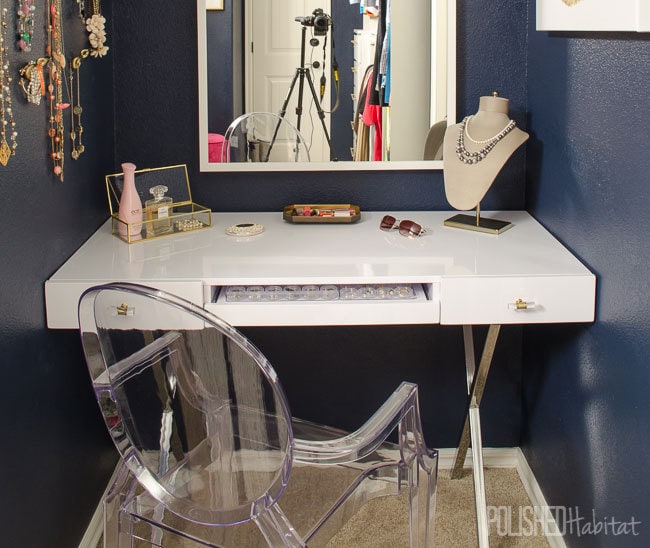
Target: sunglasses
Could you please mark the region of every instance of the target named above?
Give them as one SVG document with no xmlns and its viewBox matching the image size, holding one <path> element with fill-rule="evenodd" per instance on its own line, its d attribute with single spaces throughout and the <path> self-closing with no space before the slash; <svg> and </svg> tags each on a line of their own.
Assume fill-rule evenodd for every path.
<svg viewBox="0 0 650 548">
<path fill-rule="evenodd" d="M 380 222 L 380 229 L 384 231 L 390 231 L 394 229 L 397 229 L 401 235 L 413 238 L 423 234 L 427 231 L 419 224 L 409 220 L 399 220 L 394 217 L 389 215 L 385 215 Z"/>
</svg>

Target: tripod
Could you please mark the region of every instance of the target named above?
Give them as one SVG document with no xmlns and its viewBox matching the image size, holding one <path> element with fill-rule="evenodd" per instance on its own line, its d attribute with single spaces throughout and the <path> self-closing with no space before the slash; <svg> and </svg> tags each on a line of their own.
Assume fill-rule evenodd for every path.
<svg viewBox="0 0 650 548">
<path fill-rule="evenodd" d="M 306 26 L 302 25 L 301 58 L 300 67 L 297 68 L 290 85 L 287 95 L 279 113 L 280 119 L 277 124 L 270 144 L 265 156 L 264 161 L 268 161 L 282 121 L 286 114 L 287 108 L 297 81 L 299 82 L 298 93 L 298 102 L 296 108 L 297 119 L 296 128 L 300 133 L 303 106 L 304 82 L 306 77 L 310 89 L 313 100 L 316 105 L 321 124 L 330 152 L 330 161 L 337 161 L 333 151 L 329 134 L 325 121 L 325 113 L 321 106 L 316 93 L 309 68 L 305 68 L 305 50 Z M 299 144 L 298 139 L 296 141 L 296 156 Z"/>
</svg>

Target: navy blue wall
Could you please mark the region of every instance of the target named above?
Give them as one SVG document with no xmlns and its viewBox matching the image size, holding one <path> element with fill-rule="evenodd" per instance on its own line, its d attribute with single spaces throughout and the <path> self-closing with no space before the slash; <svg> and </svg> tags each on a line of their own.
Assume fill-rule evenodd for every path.
<svg viewBox="0 0 650 548">
<path fill-rule="evenodd" d="M 650 413 L 647 399 L 650 386 L 648 311 L 650 307 L 648 222 L 650 157 L 646 151 L 650 136 L 648 85 L 650 81 L 650 40 L 648 34 L 624 33 L 557 33 L 534 31 L 534 2 L 531 2 L 528 70 L 529 124 L 532 134 L 528 149 L 528 208 L 598 275 L 597 323 L 584 327 L 525 328 L 525 373 L 528 428 L 524 439 L 525 451 L 550 504 L 579 508 L 581 515 L 591 517 L 592 508 L 600 519 L 610 517 L 629 522 L 633 517 L 642 522 L 640 536 L 569 536 L 569 546 L 649 546 L 650 505 L 647 495 L 649 485 L 647 467 L 650 457 Z"/>
<path fill-rule="evenodd" d="M 232 9 L 229 2 L 225 2 L 225 10 L 213 10 L 206 13 L 206 32 L 208 71 L 208 132 L 223 134 L 234 117 L 232 95 L 233 91 L 233 29 Z"/>
<path fill-rule="evenodd" d="M 0 413 L 2 417 L 0 462 L 2 493 L 0 500 L 0 542 L 3 546 L 38 547 L 46 546 L 69 547 L 78 544 L 115 464 L 115 454 L 100 417 L 83 360 L 78 334 L 74 332 L 54 332 L 46 329 L 44 307 L 44 282 L 106 218 L 104 175 L 113 170 L 113 107 L 111 58 L 84 60 L 81 65 L 83 118 L 85 152 L 77 162 L 66 156 L 63 184 L 54 178 L 48 151 L 47 122 L 49 108 L 44 100 L 37 106 L 27 104 L 18 85 L 18 69 L 44 52 L 42 17 L 45 6 L 39 2 L 32 54 L 17 52 L 10 43 L 9 50 L 14 115 L 18 134 L 18 150 L 5 167 L 0 166 L 1 257 L 0 266 L 0 309 L 1 313 L 0 348 Z M 64 22 L 66 50 L 77 55 L 87 43 L 87 34 L 74 12 L 77 4 L 69 3 Z M 13 43 L 14 13 L 13 4 L 8 9 L 8 37 Z M 105 0 L 101 5 L 110 17 L 110 2 Z M 112 32 L 109 26 L 108 46 L 112 45 Z M 71 150 L 66 136 L 66 151 Z"/>
</svg>

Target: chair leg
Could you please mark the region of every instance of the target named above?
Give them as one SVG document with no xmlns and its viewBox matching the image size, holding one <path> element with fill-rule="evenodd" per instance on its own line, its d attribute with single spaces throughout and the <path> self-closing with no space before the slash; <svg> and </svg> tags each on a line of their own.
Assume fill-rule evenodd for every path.
<svg viewBox="0 0 650 548">
<path fill-rule="evenodd" d="M 419 467 L 416 459 L 413 459 L 412 464 L 408 467 L 409 485 L 409 524 L 410 546 L 412 548 L 419 548 L 419 543 L 420 533 L 419 529 L 420 523 L 419 519 L 420 515 L 419 498 Z"/>
<path fill-rule="evenodd" d="M 272 504 L 258 511 L 255 507 L 252 518 L 271 548 L 306 548 L 306 544 L 284 514 L 278 504 Z M 260 502 L 259 500 L 256 507 Z"/>
<path fill-rule="evenodd" d="M 421 485 L 420 489 L 425 495 L 424 508 L 421 508 L 424 518 L 424 528 L 422 541 L 425 548 L 434 546 L 436 498 L 437 494 L 438 460 L 437 450 L 432 457 L 429 469 L 420 466 L 420 470 L 425 479 L 425 485 Z"/>
<path fill-rule="evenodd" d="M 404 470 L 408 483 L 409 505 L 410 548 L 416 548 L 433 546 L 433 535 L 435 515 L 435 496 L 437 485 L 437 452 L 432 452 L 426 448 L 421 431 L 417 400 L 415 404 L 406 414 L 400 422 L 399 428 L 402 457 L 405 461 Z"/>
<path fill-rule="evenodd" d="M 132 526 L 128 515 L 122 511 L 125 502 L 136 487 L 137 483 L 125 465 L 121 463 L 118 468 L 112 481 L 110 488 L 103 501 L 104 511 L 104 530 L 103 539 L 105 548 L 126 547 L 131 545 L 131 536 Z"/>
</svg>

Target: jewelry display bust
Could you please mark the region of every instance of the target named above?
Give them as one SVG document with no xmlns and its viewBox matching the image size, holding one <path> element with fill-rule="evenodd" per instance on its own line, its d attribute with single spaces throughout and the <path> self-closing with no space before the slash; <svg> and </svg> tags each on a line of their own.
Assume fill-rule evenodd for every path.
<svg viewBox="0 0 650 548">
<path fill-rule="evenodd" d="M 465 118 L 462 122 L 448 127 L 444 137 L 443 150 L 443 171 L 446 197 L 451 206 L 459 210 L 470 210 L 476 207 L 488 191 L 497 175 L 510 157 L 529 137 L 527 133 L 517 128 L 508 115 L 509 105 L 508 99 L 498 97 L 496 93 L 492 96 L 480 97 L 478 113 Z"/>
</svg>

